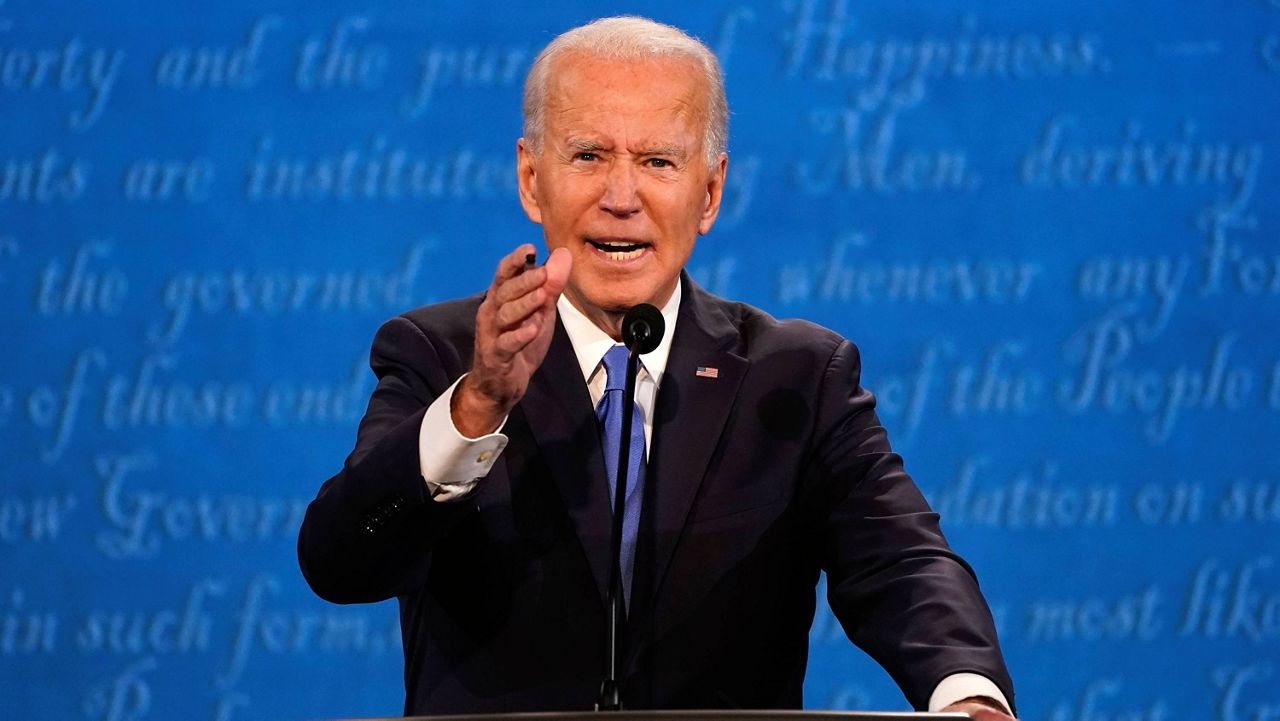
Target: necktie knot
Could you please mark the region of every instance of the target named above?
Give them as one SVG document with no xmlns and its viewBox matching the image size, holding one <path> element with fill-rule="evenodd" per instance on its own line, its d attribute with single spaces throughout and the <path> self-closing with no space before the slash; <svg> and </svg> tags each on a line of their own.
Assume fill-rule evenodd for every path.
<svg viewBox="0 0 1280 721">
<path fill-rule="evenodd" d="M 624 390 L 628 357 L 628 349 L 623 345 L 615 345 L 607 351 L 602 360 L 606 374 L 606 386 L 605 391 L 619 391 Z"/>
</svg>

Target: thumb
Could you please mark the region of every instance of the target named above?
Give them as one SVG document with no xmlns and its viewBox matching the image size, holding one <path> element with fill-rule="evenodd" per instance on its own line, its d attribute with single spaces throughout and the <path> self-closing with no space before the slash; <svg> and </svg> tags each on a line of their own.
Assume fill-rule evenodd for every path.
<svg viewBox="0 0 1280 721">
<path fill-rule="evenodd" d="M 549 297 L 553 299 L 559 296 L 566 286 L 572 267 L 572 254 L 565 248 L 557 248 L 550 255 L 545 265 L 547 276 L 543 287 Z"/>
</svg>

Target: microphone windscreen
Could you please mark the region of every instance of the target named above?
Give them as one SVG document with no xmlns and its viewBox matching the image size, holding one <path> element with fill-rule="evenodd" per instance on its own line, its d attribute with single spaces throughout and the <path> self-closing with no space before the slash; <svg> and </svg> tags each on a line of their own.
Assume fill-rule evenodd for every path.
<svg viewBox="0 0 1280 721">
<path fill-rule="evenodd" d="M 632 307 L 624 317 L 622 325 L 623 342 L 630 349 L 635 349 L 637 353 L 644 354 L 653 351 L 660 343 L 665 331 L 665 321 L 660 311 L 651 304 L 644 303 Z"/>
</svg>

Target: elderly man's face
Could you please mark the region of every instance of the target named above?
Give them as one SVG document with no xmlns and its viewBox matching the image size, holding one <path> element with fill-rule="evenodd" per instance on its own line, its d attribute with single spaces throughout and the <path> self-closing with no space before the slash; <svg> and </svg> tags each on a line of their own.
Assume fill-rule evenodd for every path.
<svg viewBox="0 0 1280 721">
<path fill-rule="evenodd" d="M 709 231 L 718 213 L 726 166 L 724 155 L 709 168 L 703 142 L 707 108 L 707 83 L 692 62 L 674 57 L 620 62 L 571 53 L 557 60 L 548 80 L 543 139 L 536 154 L 524 139 L 518 146 L 521 202 L 530 218 L 542 225 L 549 248 L 568 248 L 574 259 L 566 294 L 577 307 L 599 323 L 603 314 L 616 314 L 644 301 L 660 306 L 668 300 L 698 236 Z"/>
</svg>

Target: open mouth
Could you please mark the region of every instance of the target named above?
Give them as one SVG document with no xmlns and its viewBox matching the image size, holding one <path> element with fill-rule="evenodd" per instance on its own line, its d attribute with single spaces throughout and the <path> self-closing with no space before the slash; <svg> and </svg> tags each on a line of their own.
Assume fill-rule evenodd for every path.
<svg viewBox="0 0 1280 721">
<path fill-rule="evenodd" d="M 611 260 L 618 261 L 626 261 L 636 259 L 642 256 L 646 250 L 650 248 L 651 244 L 637 241 L 619 240 L 603 240 L 587 239 L 587 243 L 602 253 Z"/>
</svg>

